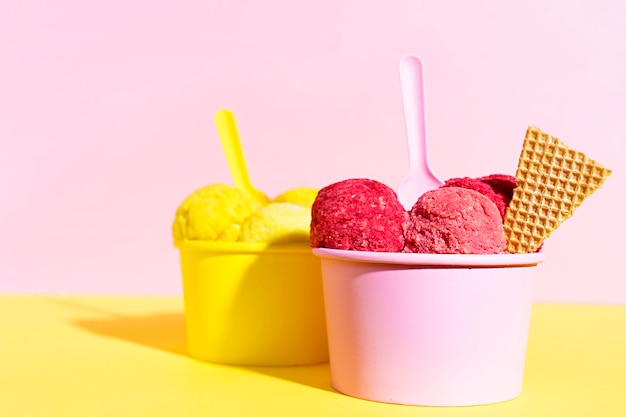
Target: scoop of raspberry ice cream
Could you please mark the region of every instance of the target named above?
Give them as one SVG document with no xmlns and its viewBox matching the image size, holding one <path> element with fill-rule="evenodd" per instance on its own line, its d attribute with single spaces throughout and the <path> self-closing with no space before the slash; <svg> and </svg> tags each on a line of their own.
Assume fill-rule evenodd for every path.
<svg viewBox="0 0 626 417">
<path fill-rule="evenodd" d="M 495 203 L 483 194 L 473 189 L 447 186 L 426 192 L 420 197 L 411 210 L 406 225 L 406 240 L 404 252 L 455 254 L 493 254 L 505 252 L 506 242 L 500 213 Z"/>
<path fill-rule="evenodd" d="M 495 174 L 478 178 L 470 178 L 466 177 L 460 178 L 454 178 L 447 180 L 442 187 L 458 187 L 470 189 L 477 191 L 491 199 L 496 205 L 500 213 L 502 219 L 504 219 L 506 209 L 510 203 L 516 183 L 515 177 L 503 174 Z"/>
<path fill-rule="evenodd" d="M 312 206 L 311 216 L 310 243 L 312 247 L 320 247 L 334 249 L 385 252 L 401 252 L 404 246 L 403 225 L 408 215 L 400 203 L 394 190 L 387 186 L 374 180 L 366 179 L 348 179 L 326 186 L 320 190 Z"/>
<path fill-rule="evenodd" d="M 491 175 L 485 176 L 478 178 L 483 182 L 488 184 L 499 197 L 506 207 L 508 207 L 514 192 L 516 185 L 516 179 L 514 176 L 503 174 L 493 174 Z M 497 206 L 499 204 L 496 202 Z"/>
</svg>

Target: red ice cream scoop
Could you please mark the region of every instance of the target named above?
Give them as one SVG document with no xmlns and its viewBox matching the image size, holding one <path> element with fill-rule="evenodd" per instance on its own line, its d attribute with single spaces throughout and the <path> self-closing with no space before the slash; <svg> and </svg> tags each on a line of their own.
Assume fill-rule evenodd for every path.
<svg viewBox="0 0 626 417">
<path fill-rule="evenodd" d="M 427 253 L 462 254 L 495 254 L 504 252 L 506 247 L 506 240 L 504 235 L 502 219 L 497 206 L 492 200 L 480 192 L 467 188 L 447 186 L 427 192 L 420 197 L 410 212 L 405 231 L 406 239 L 405 252 Z"/>
<path fill-rule="evenodd" d="M 385 252 L 401 252 L 404 246 L 403 225 L 406 219 L 407 215 L 394 190 L 378 181 L 367 179 L 349 179 L 332 184 L 321 189 L 312 207 L 312 213 L 310 236 L 310 243 L 312 247 L 320 247 L 334 249 Z"/>
<path fill-rule="evenodd" d="M 504 219 L 506 209 L 510 202 L 513 195 L 514 188 L 516 187 L 516 180 L 514 176 L 503 174 L 494 174 L 477 178 L 470 178 L 466 177 L 460 178 L 453 178 L 446 181 L 443 187 L 460 187 L 475 190 L 486 196 L 495 203 L 500 213 L 502 219 Z"/>
</svg>

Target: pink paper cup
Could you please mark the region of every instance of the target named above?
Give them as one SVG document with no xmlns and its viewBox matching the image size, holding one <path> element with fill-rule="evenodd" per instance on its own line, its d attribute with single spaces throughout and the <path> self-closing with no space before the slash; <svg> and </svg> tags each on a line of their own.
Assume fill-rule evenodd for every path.
<svg viewBox="0 0 626 417">
<path fill-rule="evenodd" d="M 521 393 L 532 302 L 532 293 L 535 268 L 544 258 L 544 253 L 483 255 L 454 255 L 358 252 L 318 248 L 312 251 L 321 261 L 329 347 L 332 385 L 338 391 L 350 396 L 379 402 L 431 406 L 463 406 L 495 403 L 513 399 Z"/>
</svg>

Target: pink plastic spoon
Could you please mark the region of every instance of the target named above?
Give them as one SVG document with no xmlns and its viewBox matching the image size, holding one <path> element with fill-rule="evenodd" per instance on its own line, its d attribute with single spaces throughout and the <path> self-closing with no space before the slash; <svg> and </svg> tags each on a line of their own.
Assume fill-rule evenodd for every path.
<svg viewBox="0 0 626 417">
<path fill-rule="evenodd" d="M 431 170 L 428 163 L 425 113 L 423 64 L 420 58 L 414 55 L 406 55 L 400 61 L 400 74 L 409 157 L 409 170 L 401 182 L 397 190 L 399 201 L 409 211 L 419 197 L 425 192 L 440 187 L 443 183 Z"/>
</svg>

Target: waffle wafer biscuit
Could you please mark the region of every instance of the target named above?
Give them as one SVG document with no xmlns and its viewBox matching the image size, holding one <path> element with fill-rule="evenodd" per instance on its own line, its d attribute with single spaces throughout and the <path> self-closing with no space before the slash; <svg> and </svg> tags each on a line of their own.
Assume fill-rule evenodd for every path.
<svg viewBox="0 0 626 417">
<path fill-rule="evenodd" d="M 574 210 L 580 206 L 585 199 L 601 186 L 611 171 L 582 153 L 569 147 L 559 140 L 535 127 L 528 127 L 519 160 L 516 176 L 517 187 L 505 215 L 504 228 L 507 241 L 507 250 L 512 253 L 533 253 L 551 233 L 573 214 Z"/>
</svg>

